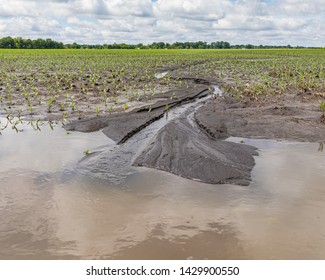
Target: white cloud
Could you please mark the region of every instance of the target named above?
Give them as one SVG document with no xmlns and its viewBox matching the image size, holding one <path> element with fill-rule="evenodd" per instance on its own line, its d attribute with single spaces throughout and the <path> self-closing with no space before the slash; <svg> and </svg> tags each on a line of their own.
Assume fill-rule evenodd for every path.
<svg viewBox="0 0 325 280">
<path fill-rule="evenodd" d="M 301 0 L 285 0 L 280 2 L 280 7 L 285 13 L 296 14 L 318 14 L 325 11 L 325 0 L 315 0 L 311 1 Z"/>
<path fill-rule="evenodd" d="M 117 16 L 123 16 L 132 15 L 140 17 L 147 17 L 152 15 L 152 2 L 149 0 L 135 0 L 131 1 L 123 0 L 108 0 L 107 2 L 107 6 L 110 13 Z"/>
<path fill-rule="evenodd" d="M 28 2 L 17 0 L 10 0 L 0 5 L 0 16 L 5 17 L 26 16 L 35 13 L 35 15 L 39 14 L 39 12 L 37 9 L 36 4 L 35 2 L 27 1 Z M 0 1 L 2 1 L 6 1 L 2 0 Z"/>
<path fill-rule="evenodd" d="M 41 37 L 55 37 L 60 30 L 60 24 L 56 20 L 52 19 L 39 18 L 25 17 L 16 17 L 12 18 L 0 19 L 0 28 L 2 36 L 23 37 L 33 38 L 33 39 Z"/>
<path fill-rule="evenodd" d="M 158 0 L 154 6 L 155 15 L 160 18 L 175 18 L 175 17 L 191 19 L 196 19 L 202 21 L 216 20 L 223 16 L 226 9 L 227 11 L 230 3 L 223 1 L 199 0 L 170 1 L 172 0 Z"/>
<path fill-rule="evenodd" d="M 122 42 L 133 43 L 159 41 L 173 42 L 178 41 L 196 41 L 201 40 L 210 42 L 221 40 L 228 41 L 233 44 L 247 43 L 260 44 L 281 44 L 321 46 L 325 46 L 325 36 L 324 32 L 325 20 L 325 0 L 314 0 L 310 1 L 300 0 L 162 0 L 155 1 L 143 0 L 19 0 L 0 0 L 0 37 L 6 36 L 39 37 L 49 37 L 63 42 L 98 43 L 105 43 Z"/>
</svg>

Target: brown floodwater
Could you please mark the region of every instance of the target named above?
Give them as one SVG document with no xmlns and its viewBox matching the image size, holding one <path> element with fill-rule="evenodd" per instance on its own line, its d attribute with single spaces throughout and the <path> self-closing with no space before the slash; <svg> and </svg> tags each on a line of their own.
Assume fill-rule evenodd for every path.
<svg viewBox="0 0 325 280">
<path fill-rule="evenodd" d="M 100 132 L 88 134 L 74 132 L 68 136 L 60 126 L 52 130 L 48 127 L 43 127 L 41 132 L 34 131 L 32 127 L 24 126 L 23 132 L 17 133 L 9 127 L 0 134 L 0 259 L 325 259 L 325 154 L 318 151 L 319 143 L 299 143 L 269 140 L 255 140 L 232 138 L 228 141 L 243 141 L 260 149 L 252 175 L 252 184 L 247 187 L 231 185 L 210 185 L 185 179 L 165 172 L 143 168 L 132 168 L 126 179 L 118 184 L 108 179 L 104 180 L 78 171 L 78 162 L 83 159 L 85 150 L 98 151 L 113 148 L 115 144 Z"/>
</svg>

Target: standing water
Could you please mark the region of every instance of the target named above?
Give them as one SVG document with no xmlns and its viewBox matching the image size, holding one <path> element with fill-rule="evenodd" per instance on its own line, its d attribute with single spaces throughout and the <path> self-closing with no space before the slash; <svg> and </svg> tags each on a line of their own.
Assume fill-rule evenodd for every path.
<svg viewBox="0 0 325 280">
<path fill-rule="evenodd" d="M 101 179 L 78 172 L 78 162 L 84 159 L 84 150 L 97 151 L 114 149 L 115 144 L 100 132 L 87 134 L 74 132 L 68 136 L 63 128 L 57 127 L 53 130 L 45 126 L 40 133 L 29 126 L 23 126 L 20 134 L 8 127 L 0 137 L 0 259 L 195 259 L 325 259 L 325 193 L 324 182 L 325 154 L 318 152 L 318 143 L 300 143 L 232 138 L 228 141 L 243 141 L 260 149 L 253 172 L 251 185 L 247 187 L 231 185 L 210 185 L 192 181 L 161 171 L 132 167 L 133 172 L 119 185 L 108 179 Z"/>
<path fill-rule="evenodd" d="M 165 77 L 169 72 L 167 71 L 163 71 L 165 72 L 156 73 L 155 76 L 156 79 L 160 79 Z"/>
</svg>

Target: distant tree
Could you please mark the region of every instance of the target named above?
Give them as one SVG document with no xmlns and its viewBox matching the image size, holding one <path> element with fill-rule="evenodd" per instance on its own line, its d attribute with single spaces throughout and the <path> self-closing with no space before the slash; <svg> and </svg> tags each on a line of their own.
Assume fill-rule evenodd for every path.
<svg viewBox="0 0 325 280">
<path fill-rule="evenodd" d="M 31 39 L 26 39 L 28 40 L 24 40 L 26 50 L 27 49 L 32 49 L 33 47 L 33 43 Z"/>
<path fill-rule="evenodd" d="M 61 42 L 57 42 L 49 38 L 45 39 L 39 38 L 35 40 L 28 39 L 24 39 L 20 37 L 14 38 L 8 36 L 0 39 L 0 48 L 17 49 L 64 49 L 62 48 L 71 49 L 149 49 L 204 49 L 253 49 L 257 48 L 261 49 L 270 48 L 293 48 L 292 46 L 291 45 L 281 46 L 276 46 L 260 45 L 256 46 L 251 44 L 242 44 L 232 45 L 228 42 L 220 41 L 209 43 L 201 41 L 193 42 L 175 42 L 171 44 L 163 42 L 154 42 L 150 44 L 145 45 L 141 43 L 139 44 L 114 43 L 112 44 L 83 44 L 81 45 L 75 42 L 71 44 L 65 44 L 65 45 Z M 305 48 L 300 46 L 296 46 L 295 48 Z"/>
<path fill-rule="evenodd" d="M 35 40 L 28 39 L 24 39 L 20 37 L 14 38 L 8 36 L 0 39 L 0 48 L 21 49 L 60 49 L 64 48 L 64 44 L 62 42 L 58 42 L 54 41 L 51 39 L 47 39 L 45 40 L 40 38 Z"/>
<path fill-rule="evenodd" d="M 165 43 L 163 42 L 153 42 L 152 44 L 148 46 L 149 48 L 156 49 L 164 49 L 165 47 Z"/>
<path fill-rule="evenodd" d="M 13 38 L 12 38 L 8 36 L 9 37 L 5 37 L 1 39 L 0 40 L 0 48 L 3 48 L 12 49 L 16 48 L 16 44 Z"/>
<path fill-rule="evenodd" d="M 20 49 L 22 49 L 26 47 L 25 44 L 25 40 L 20 37 L 15 38 L 13 39 L 15 43 L 15 48 Z"/>
</svg>

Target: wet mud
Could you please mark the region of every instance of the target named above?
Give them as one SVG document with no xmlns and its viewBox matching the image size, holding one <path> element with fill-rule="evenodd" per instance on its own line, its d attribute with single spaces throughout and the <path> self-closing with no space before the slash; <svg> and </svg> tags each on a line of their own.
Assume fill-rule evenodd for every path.
<svg viewBox="0 0 325 280">
<path fill-rule="evenodd" d="M 147 105 L 134 109 L 130 112 L 118 113 L 106 116 L 101 116 L 83 120 L 76 121 L 65 125 L 65 129 L 71 131 L 90 132 L 97 131 L 102 129 L 104 134 L 119 144 L 124 142 L 138 132 L 155 121 L 163 117 L 166 112 L 172 108 L 193 100 L 204 97 L 208 94 L 208 88 L 205 86 L 199 86 L 189 89 L 181 89 L 165 92 L 167 93 L 158 94 L 154 97 L 159 101 L 152 105 Z M 172 95 L 173 99 L 170 98 Z"/>
<path fill-rule="evenodd" d="M 249 185 L 250 179 L 250 173 L 255 163 L 252 155 L 257 155 L 255 148 L 246 145 L 223 141 L 216 141 L 204 136 L 201 131 L 194 128 L 185 116 L 169 122 L 166 126 L 161 129 L 150 143 L 143 151 L 139 157 L 135 160 L 134 165 L 154 168 L 172 173 L 187 178 L 213 184 L 224 184 L 228 183 L 242 185 Z"/>
<path fill-rule="evenodd" d="M 223 96 L 218 87 L 207 79 L 194 77 L 178 76 L 172 73 L 169 78 L 177 80 L 183 79 L 191 81 L 195 86 L 188 88 L 180 88 L 155 95 L 156 103 L 136 108 L 129 112 L 115 114 L 77 121 L 66 125 L 65 129 L 87 132 L 102 130 L 105 135 L 113 140 L 119 145 L 124 143 L 144 129 L 165 116 L 167 120 L 160 126 L 155 126 L 155 133 L 144 133 L 138 140 L 134 140 L 125 147 L 119 147 L 114 150 L 104 151 L 97 155 L 87 158 L 81 165 L 100 177 L 106 178 L 105 173 L 113 174 L 111 161 L 127 170 L 132 165 L 159 169 L 186 178 L 212 184 L 226 184 L 249 185 L 251 179 L 250 174 L 255 164 L 254 159 L 258 154 L 255 147 L 224 141 L 229 137 L 261 138 L 316 142 L 323 142 L 325 138 L 325 128 L 321 121 L 321 116 L 316 100 L 304 100 L 301 96 L 289 95 L 271 96 L 264 100 L 251 100 L 247 98 L 238 99 L 228 96 Z M 173 109 L 187 102 L 193 102 L 193 108 L 179 115 L 176 119 L 168 120 L 168 115 Z M 195 104 L 195 100 L 211 94 L 211 89 L 215 91 L 206 103 Z"/>
<path fill-rule="evenodd" d="M 264 100 L 252 102 L 248 98 L 239 100 L 232 98 L 228 98 L 220 99 L 210 102 L 206 106 L 199 108 L 195 114 L 195 119 L 200 127 L 209 135 L 214 139 L 221 139 L 232 136 L 238 137 L 257 138 L 261 138 L 310 142 L 325 142 L 325 127 L 321 120 L 322 115 L 319 109 L 319 101 L 315 100 L 304 100 L 302 96 L 289 95 L 271 96 Z"/>
<path fill-rule="evenodd" d="M 87 158 L 81 164 L 83 170 L 87 169 L 98 176 L 104 178 L 111 177 L 113 169 L 121 178 L 126 176 L 131 165 L 153 168 L 165 171 L 190 179 L 212 184 L 223 184 L 228 183 L 242 185 L 250 185 L 250 173 L 255 163 L 253 156 L 257 154 L 256 149 L 246 145 L 224 141 L 217 141 L 206 136 L 197 125 L 194 120 L 188 120 L 197 108 L 203 104 L 194 104 L 190 110 L 186 110 L 179 116 L 173 120 L 168 120 L 168 115 L 172 109 L 184 103 L 206 96 L 209 92 L 206 86 L 199 85 L 187 92 L 180 90 L 175 94 L 179 96 L 171 101 L 165 98 L 171 93 L 164 93 L 165 99 L 159 101 L 150 108 L 143 107 L 135 109 L 131 112 L 127 113 L 89 119 L 68 124 L 65 129 L 87 132 L 102 129 L 104 134 L 115 141 L 118 145 L 122 144 L 149 125 L 166 115 L 167 121 L 157 128 L 155 133 L 143 135 L 148 139 L 136 140 L 121 147 L 117 147 L 113 150 L 105 151 Z M 195 81 L 200 84 L 203 81 Z M 168 109 L 165 108 L 168 103 Z M 115 169 L 117 165 L 119 170 Z"/>
</svg>

